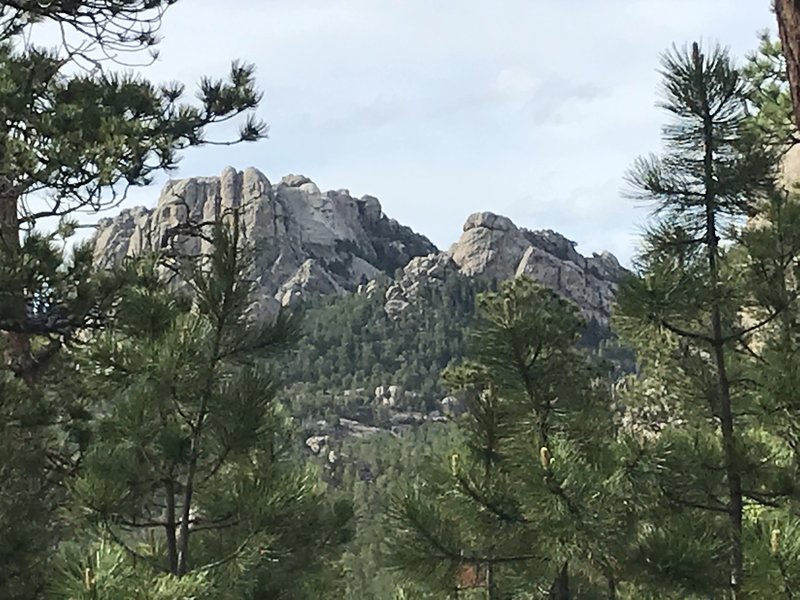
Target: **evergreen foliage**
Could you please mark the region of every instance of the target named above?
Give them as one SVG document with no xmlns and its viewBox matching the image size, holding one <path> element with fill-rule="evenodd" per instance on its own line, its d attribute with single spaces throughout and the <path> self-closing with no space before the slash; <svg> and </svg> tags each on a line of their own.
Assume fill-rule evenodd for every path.
<svg viewBox="0 0 800 600">
<path fill-rule="evenodd" d="M 246 277 L 249 267 L 239 237 L 236 213 L 227 224 L 215 222 L 210 255 L 186 262 L 179 270 L 183 284 L 167 285 L 154 260 L 142 261 L 139 285 L 127 286 L 114 313 L 114 325 L 98 336 L 79 365 L 86 374 L 87 405 L 94 407 L 90 447 L 82 458 L 81 471 L 70 487 L 78 514 L 84 515 L 93 539 L 109 540 L 123 549 L 133 563 L 120 570 L 141 568 L 180 579 L 189 576 L 206 583 L 205 597 L 252 597 L 269 593 L 276 598 L 302 598 L 303 586 L 280 587 L 285 572 L 307 571 L 311 583 L 316 562 L 322 562 L 329 548 L 346 539 L 349 510 L 345 504 L 328 507 L 314 471 L 297 466 L 292 451 L 292 429 L 275 396 L 277 380 L 265 361 L 295 337 L 296 321 L 285 313 L 266 323 L 254 322 L 247 312 L 253 301 L 251 281 Z M 113 571 L 91 574 L 99 586 L 116 577 Z M 101 546 L 95 555 L 104 557 L 97 568 L 119 563 L 102 552 Z M 317 546 L 313 556 L 306 551 L 311 542 Z"/>
<path fill-rule="evenodd" d="M 35 278 L 18 273 L 3 281 L 3 310 L 0 323 L 9 343 L 5 357 L 16 373 L 30 381 L 58 348 L 96 321 L 103 308 L 103 297 L 94 298 L 83 284 L 91 253 L 87 251 L 76 253 L 75 272 L 63 272 L 35 231 L 37 225 L 59 223 L 63 233 L 74 231 L 75 223 L 70 220 L 77 212 L 93 212 L 119 205 L 128 187 L 150 183 L 153 173 L 175 167 L 179 150 L 216 142 L 207 138 L 207 127 L 242 116 L 244 120 L 237 135 L 225 144 L 264 138 L 266 126 L 252 115 L 262 97 L 255 87 L 252 65 L 234 63 L 226 79 L 203 78 L 199 85 L 198 102 L 187 102 L 185 86 L 180 83 L 158 85 L 130 73 L 118 73 L 107 68 L 128 53 L 137 53 L 157 46 L 156 34 L 163 13 L 175 0 L 88 0 L 67 3 L 5 2 L 0 13 L 0 146 L 0 247 L 6 264 L 28 265 Z M 33 43 L 41 23 L 59 24 L 64 34 L 61 46 L 47 50 Z"/>
<path fill-rule="evenodd" d="M 663 56 L 664 151 L 638 160 L 628 174 L 633 196 L 654 206 L 631 275 L 621 287 L 612 331 L 580 319 L 577 308 L 527 278 L 485 285 L 460 277 L 416 290 L 420 298 L 396 319 L 386 316 L 383 288 L 306 306 L 302 321 L 287 312 L 257 322 L 250 251 L 241 242 L 237 212 L 167 232 L 158 251 L 98 272 L 89 244 L 69 246 L 76 213 L 115 207 L 130 186 L 147 184 L 158 171 L 172 168 L 186 147 L 259 140 L 266 126 L 252 115 L 260 100 L 250 64 L 234 63 L 226 79 L 202 78 L 195 101 L 188 101 L 183 83 L 159 85 L 115 68 L 156 52 L 161 19 L 174 0 L 85 0 L 47 3 L 18 0 L 0 5 L 0 465 L 0 597 L 15 600 L 311 599 L 326 598 L 691 599 L 796 598 L 800 593 L 800 409 L 795 392 L 800 386 L 800 196 L 785 186 L 781 162 L 796 139 L 783 48 L 767 36 L 741 69 L 722 48 L 675 47 Z M 405 254 L 387 241 L 399 232 L 420 252 L 427 240 L 384 219 L 372 223 L 377 264 L 387 272 L 404 264 Z M 182 257 L 171 245 L 177 235 L 198 235 L 210 242 L 208 254 Z M 64 32 L 59 47 L 45 50 L 34 42 L 47 23 Z M 235 119 L 242 125 L 231 140 L 211 141 L 207 130 Z M 376 386 L 405 389 L 393 407 L 374 397 Z M 446 394 L 463 403 L 464 413 L 440 414 Z M 326 433 L 324 451 L 305 447 L 305 436 Z M 345 416 L 362 428 L 343 432 Z"/>
<path fill-rule="evenodd" d="M 72 377 L 74 361 L 63 349 L 78 349 L 91 332 L 108 326 L 115 303 L 130 281 L 127 267 L 110 274 L 94 272 L 91 247 L 81 244 L 65 257 L 65 240 L 75 232 L 74 214 L 116 207 L 130 185 L 148 184 L 157 171 L 174 167 L 181 149 L 217 142 L 207 137 L 208 127 L 242 117 L 241 130 L 225 143 L 257 140 L 265 136 L 266 126 L 252 115 L 260 100 L 251 65 L 235 63 L 226 79 L 203 78 L 196 101 L 189 101 L 183 83 L 155 84 L 136 74 L 113 71 L 156 51 L 161 17 L 174 0 L 84 0 L 73 2 L 32 2 L 21 0 L 0 5 L 0 280 L 0 331 L 3 360 L 1 420 L 3 468 L 15 484 L 0 504 L 0 527 L 18 547 L 0 556 L 0 596 L 14 598 L 41 597 L 38 585 L 45 580 L 49 556 L 65 529 L 61 508 L 66 483 L 74 476 L 86 442 L 86 407 L 77 400 Z M 37 45 L 40 30 L 53 26 L 63 35 L 55 49 Z M 21 527 L 20 516 L 29 516 Z"/>
<path fill-rule="evenodd" d="M 770 352 L 786 334 L 776 335 L 776 324 L 795 320 L 795 294 L 791 291 L 798 246 L 797 198 L 776 186 L 781 136 L 783 89 L 765 85 L 765 67 L 775 60 L 775 47 L 765 42 L 762 57 L 751 60 L 749 82 L 723 50 L 713 47 L 706 56 L 697 45 L 669 53 L 664 60 L 665 102 L 673 120 L 664 128 L 665 155 L 640 160 L 629 175 L 637 196 L 657 205 L 636 264 L 637 274 L 620 290 L 617 328 L 635 350 L 642 374 L 631 381 L 623 399 L 633 411 L 644 406 L 661 413 L 661 429 L 644 439 L 643 459 L 655 467 L 649 484 L 661 492 L 652 501 L 647 534 L 641 541 L 648 565 L 669 566 L 669 584 L 681 586 L 684 594 L 717 594 L 725 598 L 779 597 L 787 578 L 777 576 L 781 568 L 777 548 L 770 556 L 770 535 L 763 517 L 793 495 L 797 464 L 788 459 L 782 425 L 775 424 L 774 386 L 785 374 L 785 358 L 793 353 L 786 344 L 779 353 Z M 762 106 L 758 117 L 748 118 L 747 107 L 755 98 Z"/>
<path fill-rule="evenodd" d="M 561 588 L 561 598 L 573 593 L 589 598 L 598 590 L 616 586 L 618 577 L 611 547 L 623 543 L 625 532 L 624 514 L 617 514 L 612 499 L 622 473 L 613 473 L 613 420 L 607 385 L 586 354 L 577 349 L 582 325 L 575 308 L 525 277 L 503 283 L 500 291 L 479 296 L 480 321 L 471 338 L 468 362 L 448 368 L 444 376 L 450 388 L 468 392 L 468 411 L 459 425 L 464 441 L 449 457 L 441 457 L 421 478 L 397 496 L 390 509 L 393 560 L 413 584 L 441 594 L 457 594 L 461 589 L 486 588 L 487 597 L 498 598 Z"/>
<path fill-rule="evenodd" d="M 343 415 L 358 416 L 371 403 L 374 389 L 380 385 L 397 385 L 411 392 L 402 408 L 427 412 L 437 409 L 437 402 L 445 395 L 439 381 L 439 373 L 452 359 L 460 357 L 463 351 L 464 332 L 473 315 L 475 294 L 480 285 L 464 278 L 454 278 L 408 309 L 395 321 L 385 314 L 382 293 L 374 295 L 358 294 L 325 300 L 306 309 L 303 316 L 303 336 L 285 360 L 283 368 L 287 381 L 297 383 L 286 391 L 292 405 L 294 414 L 308 417 L 325 416 L 326 409 L 336 408 Z M 341 392 L 346 390 L 360 392 L 351 394 L 352 406 L 343 406 Z"/>
</svg>

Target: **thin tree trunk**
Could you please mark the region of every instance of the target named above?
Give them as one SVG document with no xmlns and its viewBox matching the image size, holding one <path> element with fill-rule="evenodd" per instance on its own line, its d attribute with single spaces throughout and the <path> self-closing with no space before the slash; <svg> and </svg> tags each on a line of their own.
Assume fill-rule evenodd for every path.
<svg viewBox="0 0 800 600">
<path fill-rule="evenodd" d="M 715 308 L 712 312 L 712 322 L 714 342 L 714 354 L 717 371 L 720 406 L 720 417 L 726 475 L 729 497 L 728 511 L 731 530 L 731 572 L 730 583 L 733 599 L 735 600 L 742 586 L 744 573 L 743 538 L 742 534 L 743 522 L 743 498 L 741 477 L 737 465 L 734 431 L 734 419 L 730 391 L 730 387 L 725 364 L 725 357 L 722 339 L 719 309 Z"/>
<path fill-rule="evenodd" d="M 203 429 L 208 412 L 208 402 L 213 390 L 214 379 L 219 361 L 219 353 L 224 323 L 220 322 L 217 327 L 212 348 L 211 361 L 208 372 L 196 423 L 193 428 L 190 452 L 191 460 L 184 489 L 182 512 L 178 542 L 178 576 L 181 577 L 187 573 L 191 512 L 193 499 L 195 478 L 198 462 L 200 458 L 200 445 Z"/>
<path fill-rule="evenodd" d="M 571 597 L 569 583 L 568 562 L 565 561 L 559 573 L 551 586 L 548 596 L 549 600 L 570 600 Z"/>
<path fill-rule="evenodd" d="M 487 567 L 486 582 L 487 596 L 486 594 L 487 600 L 497 600 L 499 597 L 497 588 L 495 580 L 494 563 L 490 561 Z"/>
<path fill-rule="evenodd" d="M 165 529 L 166 533 L 169 569 L 171 574 L 178 576 L 178 554 L 176 534 L 176 516 L 175 495 L 174 482 L 170 480 L 165 484 L 165 490 L 167 506 L 166 513 L 166 524 Z"/>
<path fill-rule="evenodd" d="M 178 555 L 177 576 L 181 577 L 185 575 L 187 571 L 187 567 L 190 531 L 189 523 L 193 498 L 194 473 L 196 468 L 196 456 L 193 460 L 185 486 L 183 501 L 181 521 L 179 530 L 178 541 Z"/>
<path fill-rule="evenodd" d="M 18 206 L 19 196 L 7 179 L 0 177 L 0 257 L 11 261 L 19 254 L 20 248 Z M 5 362 L 11 369 L 28 383 L 32 383 L 31 371 L 32 363 L 32 357 L 30 340 L 27 334 L 16 332 L 4 332 L 7 343 Z M 9 314 L 2 315 L 4 319 L 21 323 L 25 321 L 26 316 L 25 298 L 20 297 L 6 300 Z M 14 294 L 18 290 L 9 290 Z"/>
<path fill-rule="evenodd" d="M 707 98 L 703 97 L 704 128 L 704 166 L 706 233 L 707 254 L 710 282 L 714 292 L 711 310 L 711 335 L 716 372 L 720 419 L 724 458 L 724 467 L 728 488 L 728 511 L 731 540 L 730 588 L 732 599 L 736 600 L 743 582 L 744 570 L 743 542 L 742 533 L 743 499 L 741 477 L 737 466 L 734 430 L 734 419 L 728 374 L 725 359 L 725 342 L 722 329 L 720 304 L 718 295 L 719 271 L 718 261 L 719 245 L 716 220 L 717 212 L 717 203 L 716 180 L 714 168 L 714 125 Z M 695 44 L 693 51 L 696 68 L 702 69 L 703 58 L 699 51 L 699 47 Z"/>
</svg>

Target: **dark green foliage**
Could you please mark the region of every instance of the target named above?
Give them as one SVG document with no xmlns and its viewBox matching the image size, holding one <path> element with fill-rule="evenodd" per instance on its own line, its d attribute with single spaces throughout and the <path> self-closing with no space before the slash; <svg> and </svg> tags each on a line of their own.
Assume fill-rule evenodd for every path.
<svg viewBox="0 0 800 600">
<path fill-rule="evenodd" d="M 344 577 L 345 589 L 341 597 L 351 600 L 393 598 L 403 587 L 397 573 L 386 567 L 383 557 L 388 531 L 385 517 L 392 497 L 402 486 L 409 473 L 421 472 L 427 469 L 431 460 L 437 461 L 458 439 L 458 430 L 451 424 L 427 423 L 397 436 L 385 433 L 365 438 L 350 438 L 342 441 L 336 463 L 330 466 L 330 476 L 336 480 L 335 494 L 352 499 L 356 512 L 356 535 L 341 560 Z"/>
<path fill-rule="evenodd" d="M 56 500 L 47 478 L 45 453 L 49 441 L 42 431 L 44 415 L 37 414 L 37 403 L 19 383 L 0 375 L 0 473 L 3 483 L 0 499 L 0 589 L 4 598 L 11 600 L 24 599 L 43 591 L 35 582 L 43 582 L 48 569 L 48 552 L 52 549 L 50 537 L 55 535 L 56 526 L 48 520 Z"/>
<path fill-rule="evenodd" d="M 49 4 L 22 2 L 3 5 L 0 27 L 0 103 L 0 251 L 5 269 L 24 269 L 22 273 L 7 272 L 1 287 L 6 297 L 0 321 L 3 331 L 11 333 L 8 351 L 11 367 L 30 381 L 40 367 L 64 342 L 105 314 L 105 296 L 83 284 L 91 267 L 88 247 L 76 252 L 73 271 L 63 270 L 46 247 L 50 242 L 35 233 L 36 227 L 59 225 L 65 235 L 74 232 L 75 223 L 68 220 L 77 212 L 92 212 L 113 207 L 123 200 L 128 187 L 150 183 L 153 174 L 176 166 L 179 150 L 215 142 L 207 139 L 208 126 L 244 117 L 237 136 L 224 144 L 258 140 L 265 136 L 266 126 L 252 115 L 262 97 L 255 87 L 252 65 L 234 63 L 226 79 L 202 78 L 195 102 L 186 100 L 185 85 L 178 83 L 158 85 L 131 73 L 117 73 L 99 66 L 125 50 L 141 50 L 157 44 L 154 36 L 164 10 L 174 2 L 167 0 L 140 1 L 92 0 Z M 35 46 L 27 37 L 38 31 L 38 22 L 53 22 L 66 26 L 63 44 L 52 50 Z M 37 336 L 56 338 L 42 348 L 34 348 Z M 55 301 L 41 297 L 57 290 Z"/>
<path fill-rule="evenodd" d="M 247 265 L 235 224 L 214 226 L 212 252 L 206 257 L 188 262 L 179 269 L 185 285 L 167 287 L 155 261 L 143 262 L 142 284 L 127 286 L 115 310 L 114 325 L 96 338 L 82 365 L 95 414 L 91 443 L 71 490 L 76 507 L 99 536 L 117 544 L 144 569 L 177 577 L 202 577 L 208 597 L 247 597 L 268 593 L 275 598 L 301 598 L 314 581 L 313 572 L 325 563 L 329 550 L 347 539 L 348 506 L 327 507 L 314 473 L 297 465 L 292 453 L 292 430 L 275 396 L 277 379 L 266 361 L 297 334 L 294 318 L 280 313 L 272 322 L 254 323 L 247 313 L 252 299 Z M 309 572 L 308 586 L 289 586 L 287 579 L 299 571 Z M 315 555 L 305 552 L 310 543 L 316 543 Z"/>
<path fill-rule="evenodd" d="M 88 447 L 92 410 L 79 386 L 76 366 L 95 368 L 75 360 L 92 332 L 108 327 L 121 293 L 136 277 L 127 265 L 107 274 L 93 270 L 91 247 L 80 244 L 66 257 L 63 249 L 76 227 L 70 216 L 116 206 L 129 186 L 147 184 L 155 172 L 176 166 L 179 150 L 207 143 L 208 126 L 243 116 L 240 133 L 225 144 L 261 139 L 266 127 L 251 114 L 260 100 L 250 65 L 235 63 L 226 79 L 203 78 L 196 100 L 188 100 L 182 83 L 154 84 L 139 76 L 110 70 L 117 62 L 137 61 L 141 51 L 155 50 L 161 17 L 174 0 L 90 0 L 46 3 L 21 0 L 0 5 L 0 287 L 0 331 L 3 355 L 3 398 L 0 422 L 4 471 L 17 487 L 0 504 L 0 525 L 15 550 L 2 554 L 1 597 L 41 597 L 40 589 L 20 581 L 43 583 L 48 561 L 61 534 L 69 529 L 62 508 L 65 486 L 73 479 Z M 36 44 L 41 26 L 56 26 L 63 34 L 60 45 L 48 50 Z M 23 545 L 38 553 L 33 558 Z"/>
<path fill-rule="evenodd" d="M 465 585 L 487 588 L 488 597 L 499 598 L 565 584 L 558 580 L 566 565 L 577 597 L 589 597 L 618 580 L 616 551 L 624 545 L 625 511 L 617 513 L 615 501 L 626 475 L 615 471 L 610 449 L 615 437 L 606 383 L 585 354 L 576 349 L 583 326 L 574 308 L 531 281 L 523 278 L 503 283 L 500 292 L 480 295 L 478 303 L 481 318 L 470 340 L 469 362 L 448 369 L 445 376 L 449 388 L 467 393 L 468 411 L 458 423 L 464 441 L 432 464 L 396 496 L 389 513 L 393 530 L 391 560 L 403 571 L 409 583 L 448 594 Z"/>
<path fill-rule="evenodd" d="M 749 117 L 746 123 L 746 132 L 756 137 L 761 143 L 774 147 L 779 151 L 785 150 L 794 139 L 794 130 L 792 102 L 787 83 L 786 65 L 780 42 L 772 39 L 766 31 L 760 37 L 759 50 L 750 54 L 742 70 L 748 84 L 746 90 Z"/>
<path fill-rule="evenodd" d="M 432 288 L 429 295 L 405 311 L 398 320 L 392 320 L 384 313 L 382 292 L 370 297 L 360 294 L 326 300 L 304 312 L 304 335 L 286 362 L 284 368 L 286 380 L 299 383 L 286 392 L 292 399 L 294 413 L 307 416 L 324 416 L 328 407 L 342 416 L 357 416 L 359 408 L 367 408 L 377 385 L 399 385 L 413 394 L 401 408 L 424 411 L 435 410 L 444 392 L 439 383 L 439 374 L 451 359 L 460 357 L 463 350 L 464 329 L 472 318 L 475 290 L 480 288 L 470 280 L 453 278 L 441 288 Z M 361 391 L 350 396 L 351 404 L 342 406 L 341 392 L 348 389 Z M 338 396 L 336 407 L 328 393 Z"/>
<path fill-rule="evenodd" d="M 775 384 L 783 388 L 792 369 L 785 360 L 796 352 L 788 341 L 796 313 L 795 264 L 799 247 L 797 199 L 775 185 L 785 125 L 781 116 L 784 92 L 771 66 L 778 62 L 775 46 L 764 41 L 762 55 L 752 58 L 745 76 L 718 47 L 704 55 L 698 46 L 665 57 L 665 107 L 673 119 L 664 130 L 665 156 L 639 161 L 629 176 L 640 198 L 655 202 L 655 211 L 636 263 L 637 273 L 620 290 L 616 329 L 635 349 L 640 365 L 640 377 L 629 379 L 620 399 L 627 405 L 632 433 L 640 438 L 646 485 L 654 491 L 641 517 L 648 530 L 638 541 L 639 572 L 654 583 L 688 596 L 716 594 L 724 598 L 793 597 L 790 578 L 791 546 L 783 557 L 768 529 L 794 526 L 785 510 L 793 504 L 797 466 L 786 445 L 786 423 L 774 421 L 779 413 L 793 422 L 793 409 L 777 399 Z M 758 112 L 754 118 L 747 115 L 754 106 Z"/>
<path fill-rule="evenodd" d="M 94 271 L 90 246 L 63 251 L 76 226 L 70 215 L 115 206 L 130 185 L 145 185 L 155 172 L 175 166 L 180 150 L 205 144 L 208 126 L 244 117 L 233 143 L 261 139 L 267 130 L 251 113 L 260 101 L 251 66 L 235 63 L 225 80 L 202 79 L 197 100 L 187 101 L 183 84 L 160 85 L 107 68 L 124 55 L 154 48 L 161 17 L 172 0 L 94 0 L 48 3 L 19 0 L 0 6 L 0 344 L 6 368 L 0 372 L 0 597 L 103 600 L 381 598 L 638 599 L 791 598 L 800 594 L 800 467 L 798 271 L 800 202 L 777 183 L 777 165 L 793 134 L 781 48 L 764 36 L 761 49 L 739 70 L 722 49 L 674 48 L 663 59 L 666 152 L 639 160 L 628 175 L 636 197 L 656 205 L 632 276 L 623 284 L 615 320 L 622 342 L 598 322 L 582 323 L 574 307 L 526 278 L 482 285 L 461 277 L 418 289 L 419 298 L 394 321 L 384 311 L 384 290 L 324 300 L 306 309 L 301 342 L 284 351 L 300 334 L 297 319 L 284 313 L 263 323 L 253 320 L 249 256 L 241 247 L 235 213 L 194 230 L 216 240 L 208 256 L 176 258 L 165 235 L 161 254 L 128 260 L 109 272 Z M 436 250 L 428 240 L 384 217 L 367 198 L 359 206 L 374 244 L 365 250 L 343 243 L 336 250 L 363 256 L 390 276 L 412 257 Z M 41 22 L 66 27 L 62 46 L 47 51 L 29 42 Z M 377 385 L 406 390 L 393 407 L 373 397 Z M 465 414 L 437 415 L 446 394 L 455 395 Z M 328 436 L 311 459 L 307 435 Z M 348 265 L 335 259 L 325 267 L 343 272 Z"/>
</svg>

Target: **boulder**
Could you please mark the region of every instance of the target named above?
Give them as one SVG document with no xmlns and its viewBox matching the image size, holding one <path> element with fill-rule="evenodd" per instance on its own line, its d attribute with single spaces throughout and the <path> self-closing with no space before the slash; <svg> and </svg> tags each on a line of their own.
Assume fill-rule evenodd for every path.
<svg viewBox="0 0 800 600">
<path fill-rule="evenodd" d="M 305 444 L 316 456 L 320 453 L 322 449 L 328 445 L 329 437 L 326 435 L 317 435 L 309 437 L 305 440 Z"/>
<path fill-rule="evenodd" d="M 384 406 L 393 407 L 397 405 L 404 397 L 404 389 L 400 386 L 394 385 L 382 386 L 375 387 L 374 396 L 376 403 Z"/>
</svg>

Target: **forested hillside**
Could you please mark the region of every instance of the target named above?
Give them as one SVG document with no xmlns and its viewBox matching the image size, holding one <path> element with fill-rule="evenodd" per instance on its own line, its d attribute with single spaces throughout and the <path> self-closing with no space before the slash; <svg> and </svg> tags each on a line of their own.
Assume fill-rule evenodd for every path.
<svg viewBox="0 0 800 600">
<path fill-rule="evenodd" d="M 315 407 L 296 407 L 301 411 L 330 407 L 332 403 L 323 399 L 325 394 L 336 394 L 342 399 L 341 392 L 350 391 L 349 399 L 372 399 L 377 386 L 400 386 L 405 392 L 403 402 L 398 408 L 427 412 L 439 409 L 438 403 L 445 394 L 438 377 L 449 361 L 462 355 L 465 331 L 473 317 L 475 296 L 482 284 L 466 279 L 453 279 L 444 286 L 433 288 L 429 297 L 422 298 L 397 319 L 392 319 L 385 313 L 382 289 L 376 289 L 370 294 L 363 293 L 321 300 L 303 311 L 303 336 L 288 358 L 284 372 L 288 381 L 303 385 L 290 393 L 299 398 L 317 396 L 322 404 Z"/>
<path fill-rule="evenodd" d="M 128 70 L 129 61 L 155 50 L 162 18 L 174 0 L 0 3 L 0 448 L 0 600 L 310 600 L 318 598 L 460 600 L 789 600 L 800 596 L 800 212 L 795 160 L 800 111 L 797 55 L 800 6 L 788 0 L 776 3 L 782 45 L 764 34 L 756 52 L 742 60 L 715 44 L 675 45 L 661 56 L 659 102 L 664 118 L 660 148 L 645 148 L 624 176 L 627 194 L 650 210 L 628 270 L 608 251 L 581 255 L 574 242 L 553 230 L 530 230 L 485 209 L 467 216 L 458 239 L 446 251 L 386 215 L 376 197 L 321 190 L 306 176 L 290 175 L 274 185 L 256 168 L 169 182 L 154 208 L 127 209 L 98 223 L 93 237 L 75 242 L 80 216 L 116 210 L 129 187 L 147 185 L 157 173 L 174 168 L 183 149 L 261 141 L 268 130 L 254 113 L 262 101 L 252 65 L 235 61 L 224 78 L 201 77 L 194 97 L 180 83 L 156 84 Z M 61 31 L 52 48 L 40 45 L 42 31 Z"/>
<path fill-rule="evenodd" d="M 373 288 L 370 293 L 363 292 L 342 297 L 329 297 L 302 308 L 303 336 L 286 356 L 281 371 L 290 386 L 284 391 L 296 415 L 321 417 L 339 415 L 351 418 L 363 417 L 371 424 L 380 418 L 376 412 L 380 408 L 423 413 L 442 412 L 441 402 L 448 394 L 441 380 L 441 373 L 448 364 L 461 358 L 465 349 L 467 332 L 475 320 L 475 299 L 479 293 L 490 290 L 493 286 L 474 279 L 454 278 L 443 285 L 429 287 L 426 295 L 418 297 L 410 309 L 403 311 L 399 318 L 392 318 L 386 313 L 383 295 L 386 284 Z M 583 328 L 580 343 L 601 358 L 610 361 L 622 372 L 632 369 L 631 354 L 620 346 L 609 329 L 596 323 L 587 323 Z M 389 386 L 396 386 L 400 391 L 395 398 L 389 398 Z M 375 390 L 383 386 L 387 397 L 383 398 Z"/>
<path fill-rule="evenodd" d="M 490 287 L 473 279 L 453 278 L 444 285 L 431 287 L 397 318 L 391 318 L 385 310 L 384 295 L 386 283 L 350 296 L 328 298 L 303 309 L 303 337 L 285 357 L 280 370 L 288 385 L 281 393 L 297 420 L 304 445 L 300 451 L 320 464 L 333 494 L 353 500 L 355 511 L 354 536 L 343 556 L 344 578 L 349 598 L 388 598 L 398 583 L 398 575 L 386 567 L 384 532 L 388 507 L 407 473 L 419 472 L 432 461 L 438 461 L 459 436 L 453 422 L 466 410 L 465 398 L 459 392 L 452 395 L 441 376 L 448 365 L 461 360 L 467 350 L 469 330 L 477 323 L 476 297 Z M 632 367 L 631 354 L 614 341 L 608 328 L 582 326 L 578 345 L 588 350 L 595 364 L 605 364 L 619 375 Z"/>
</svg>

